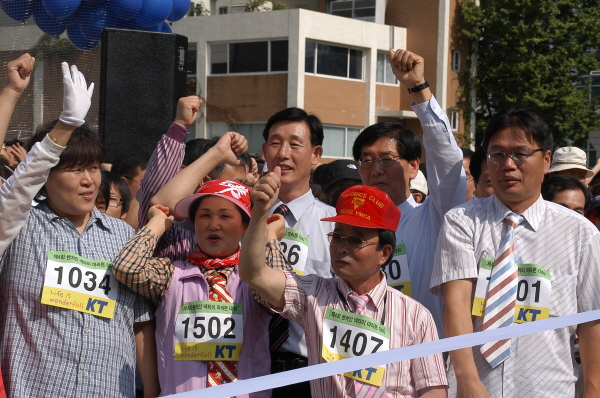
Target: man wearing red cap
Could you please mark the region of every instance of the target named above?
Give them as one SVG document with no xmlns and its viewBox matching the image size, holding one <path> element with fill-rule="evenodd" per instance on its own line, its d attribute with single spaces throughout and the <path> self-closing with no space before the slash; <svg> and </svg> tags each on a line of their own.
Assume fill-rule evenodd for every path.
<svg viewBox="0 0 600 398">
<path fill-rule="evenodd" d="M 334 231 L 328 234 L 330 244 L 329 248 L 332 267 L 339 278 L 326 278 L 316 275 L 301 275 L 268 267 L 265 261 L 265 229 L 269 210 L 277 198 L 280 185 L 280 170 L 278 167 L 259 181 L 251 195 L 254 206 L 253 213 L 240 255 L 240 277 L 260 293 L 274 311 L 299 324 L 305 332 L 309 365 L 337 360 L 404 346 L 418 344 L 437 339 L 436 329 L 430 313 L 416 301 L 388 286 L 381 267 L 391 260 L 395 244 L 395 231 L 400 220 L 400 212 L 388 195 L 376 188 L 360 185 L 349 188 L 339 198 L 336 209 L 337 216 L 321 219 L 335 222 Z M 366 369 L 310 381 L 312 397 L 445 397 L 447 384 L 442 356 L 439 354 L 412 360 Z M 274 250 L 278 250 L 276 240 L 267 243 Z"/>
</svg>

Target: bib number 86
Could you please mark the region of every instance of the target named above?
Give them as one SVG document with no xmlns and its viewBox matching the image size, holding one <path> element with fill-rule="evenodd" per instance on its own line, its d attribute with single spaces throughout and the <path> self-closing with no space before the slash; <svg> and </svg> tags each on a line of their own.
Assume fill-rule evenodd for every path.
<svg viewBox="0 0 600 398">
<path fill-rule="evenodd" d="M 291 247 L 289 247 L 289 253 L 288 250 L 288 245 L 284 242 L 280 242 L 280 245 L 283 252 L 287 255 L 287 259 L 288 263 L 292 266 L 296 265 L 298 262 L 300 257 L 298 253 L 300 250 L 300 246 L 296 244 L 291 245 Z"/>
</svg>

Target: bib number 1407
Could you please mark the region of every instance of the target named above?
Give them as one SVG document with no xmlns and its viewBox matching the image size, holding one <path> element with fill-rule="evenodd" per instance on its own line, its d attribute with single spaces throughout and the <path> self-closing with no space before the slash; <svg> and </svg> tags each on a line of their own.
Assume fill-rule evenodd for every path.
<svg viewBox="0 0 600 398">
<path fill-rule="evenodd" d="M 371 353 L 375 353 L 382 345 L 384 340 L 372 335 L 370 337 L 370 342 L 366 334 L 362 332 L 357 332 L 352 337 L 352 329 L 345 330 L 340 338 L 339 343 L 337 342 L 338 332 L 338 325 L 330 329 L 332 338 L 330 348 L 335 348 L 337 344 L 342 347 L 347 355 L 351 349 L 352 356 L 363 356 L 368 345 L 371 350 Z"/>
</svg>

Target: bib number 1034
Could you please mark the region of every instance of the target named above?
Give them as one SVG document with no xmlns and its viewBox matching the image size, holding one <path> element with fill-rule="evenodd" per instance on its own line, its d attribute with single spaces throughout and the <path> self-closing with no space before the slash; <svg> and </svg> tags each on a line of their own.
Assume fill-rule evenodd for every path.
<svg viewBox="0 0 600 398">
<path fill-rule="evenodd" d="M 112 318 L 118 293 L 117 281 L 112 272 L 111 264 L 108 260 L 87 259 L 70 252 L 63 252 L 49 251 L 41 303 L 45 304 L 70 309 L 103 317 Z"/>
</svg>

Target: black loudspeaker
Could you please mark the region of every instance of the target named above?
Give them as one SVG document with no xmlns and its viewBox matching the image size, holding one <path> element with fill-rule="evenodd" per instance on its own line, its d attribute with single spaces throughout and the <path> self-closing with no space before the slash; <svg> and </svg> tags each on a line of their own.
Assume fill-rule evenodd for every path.
<svg viewBox="0 0 600 398">
<path fill-rule="evenodd" d="M 101 70 L 99 116 L 99 130 L 107 150 L 107 160 L 114 163 L 135 159 L 148 159 L 161 136 L 167 131 L 175 116 L 178 99 L 186 95 L 186 68 L 188 41 L 187 37 L 175 34 L 147 32 L 116 29 L 105 29 L 102 34 L 101 51 Z"/>
</svg>

